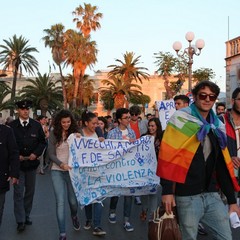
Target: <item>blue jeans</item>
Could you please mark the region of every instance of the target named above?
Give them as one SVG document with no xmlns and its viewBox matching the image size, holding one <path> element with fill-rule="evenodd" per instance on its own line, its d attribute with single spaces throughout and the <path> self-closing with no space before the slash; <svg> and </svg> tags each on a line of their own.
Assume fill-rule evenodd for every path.
<svg viewBox="0 0 240 240">
<path fill-rule="evenodd" d="M 132 196 L 124 196 L 124 205 L 123 210 L 124 220 L 125 222 L 129 221 L 130 216 L 131 214 L 132 200 Z M 116 197 L 111 197 L 110 204 L 110 213 L 115 213 L 116 211 L 116 209 L 119 197 L 114 196 Z"/>
<path fill-rule="evenodd" d="M 219 194 L 215 192 L 209 193 L 204 193 L 192 196 L 176 196 L 176 201 L 177 209 L 179 220 L 180 227 L 182 234 L 182 239 L 187 240 L 193 240 L 197 239 L 198 228 L 198 224 L 200 221 L 208 226 L 210 231 L 213 235 L 213 239 L 224 240 L 232 240 L 232 236 L 229 219 L 229 215 L 221 199 Z"/>
<path fill-rule="evenodd" d="M 159 206 L 161 202 L 162 188 L 163 187 L 159 186 L 156 193 L 155 194 L 143 195 L 141 197 L 142 206 L 142 210 L 147 211 L 149 217 L 152 217 L 154 212 Z"/>
<path fill-rule="evenodd" d="M 56 210 L 58 225 L 60 233 L 64 233 L 66 232 L 65 227 L 65 199 L 66 189 L 67 191 L 67 195 L 68 201 L 70 208 L 72 217 L 77 216 L 78 207 L 78 203 L 74 192 L 69 174 L 69 172 L 67 171 L 52 170 L 51 172 L 51 176 L 56 200 Z"/>
<path fill-rule="evenodd" d="M 92 221 L 92 206 L 93 208 L 93 214 L 94 212 L 93 219 L 93 224 L 94 228 L 96 227 L 100 227 L 101 221 L 102 209 L 102 205 L 99 203 L 93 203 L 95 204 L 90 204 L 86 206 L 85 207 L 85 214 L 86 218 L 88 221 Z"/>
</svg>

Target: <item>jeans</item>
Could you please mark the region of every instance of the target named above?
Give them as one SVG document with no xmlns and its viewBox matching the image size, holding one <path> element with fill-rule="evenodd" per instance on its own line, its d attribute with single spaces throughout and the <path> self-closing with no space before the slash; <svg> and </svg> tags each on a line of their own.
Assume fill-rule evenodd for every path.
<svg viewBox="0 0 240 240">
<path fill-rule="evenodd" d="M 213 235 L 213 239 L 224 240 L 232 240 L 232 236 L 229 219 L 229 215 L 221 199 L 219 194 L 215 192 L 209 193 L 204 193 L 192 196 L 176 196 L 176 201 L 177 209 L 179 220 L 180 227 L 182 234 L 182 239 L 187 240 L 193 240 L 197 239 L 198 228 L 198 224 L 200 221 L 208 226 L 210 231 Z"/>
<path fill-rule="evenodd" d="M 14 212 L 17 224 L 18 223 L 24 223 L 27 217 L 29 217 L 32 209 L 33 199 L 35 191 L 36 174 L 36 170 L 22 171 L 20 169 L 19 176 L 19 182 L 18 184 L 14 184 L 14 196 L 13 194 L 14 202 Z"/>
<path fill-rule="evenodd" d="M 132 196 L 124 196 L 124 205 L 123 209 L 124 221 L 127 222 L 128 222 L 131 214 L 132 200 Z M 111 197 L 110 204 L 110 213 L 115 213 L 116 211 L 116 209 L 119 197 Z"/>
<path fill-rule="evenodd" d="M 93 224 L 94 228 L 96 227 L 100 227 L 101 221 L 102 210 L 102 206 L 101 203 L 93 203 L 95 204 L 90 204 L 86 206 L 85 207 L 85 214 L 86 218 L 88 221 L 92 221 L 92 207 L 93 209 L 94 214 L 93 217 Z"/>
<path fill-rule="evenodd" d="M 156 194 L 143 195 L 141 196 L 142 206 L 142 210 L 147 211 L 149 216 L 152 217 L 154 212 L 159 206 L 161 202 L 162 188 L 163 187 L 159 186 L 156 192 Z"/>
<path fill-rule="evenodd" d="M 77 216 L 78 207 L 78 203 L 74 192 L 69 174 L 69 172 L 67 171 L 52 170 L 51 172 L 51 176 L 56 200 L 56 210 L 58 225 L 60 233 L 64 233 L 66 232 L 65 227 L 65 199 L 66 189 L 67 191 L 67 197 L 71 212 L 71 216 L 73 217 Z"/>
</svg>

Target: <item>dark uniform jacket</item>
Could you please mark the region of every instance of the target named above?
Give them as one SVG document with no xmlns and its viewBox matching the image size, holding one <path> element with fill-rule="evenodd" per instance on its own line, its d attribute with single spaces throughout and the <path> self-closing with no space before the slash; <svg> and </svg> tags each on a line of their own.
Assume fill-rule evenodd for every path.
<svg viewBox="0 0 240 240">
<path fill-rule="evenodd" d="M 12 177 L 17 178 L 19 177 L 19 156 L 18 147 L 12 130 L 10 127 L 3 125 L 0 124 L 0 193 L 3 193 L 9 190 L 9 181 L 7 181 L 8 177 Z"/>
<path fill-rule="evenodd" d="M 39 164 L 39 160 L 27 160 L 27 159 L 32 153 L 39 157 L 42 153 L 46 146 L 45 134 L 44 133 L 41 124 L 33 119 L 29 118 L 29 122 L 27 126 L 25 127 L 22 126 L 19 119 L 17 119 L 10 123 L 10 127 L 13 129 L 16 139 L 19 151 L 19 154 L 27 158 L 26 159 L 26 160 L 20 162 L 20 167 L 22 171 L 32 170 L 37 168 Z"/>
</svg>

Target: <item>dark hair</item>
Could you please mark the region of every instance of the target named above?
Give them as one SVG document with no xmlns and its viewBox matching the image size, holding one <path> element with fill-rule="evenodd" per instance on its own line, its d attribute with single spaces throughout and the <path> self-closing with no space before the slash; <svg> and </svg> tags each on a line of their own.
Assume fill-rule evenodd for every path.
<svg viewBox="0 0 240 240">
<path fill-rule="evenodd" d="M 219 108 L 217 107 L 221 106 L 225 108 L 226 108 L 226 106 L 224 102 L 219 102 L 216 104 L 216 108 Z"/>
<path fill-rule="evenodd" d="M 162 141 L 160 140 L 162 140 L 163 132 L 161 123 L 159 119 L 159 118 L 154 117 L 154 118 L 149 119 L 148 123 L 148 127 L 150 122 L 155 122 L 155 123 L 157 127 L 156 136 L 155 141 L 158 140 Z M 149 136 L 150 132 L 149 134 L 149 129 L 148 129 L 146 134 L 148 134 Z"/>
<path fill-rule="evenodd" d="M 90 122 L 92 119 L 97 117 L 96 114 L 95 114 L 92 112 L 86 110 L 86 112 L 85 110 L 82 114 L 82 123 L 85 128 L 86 126 L 85 122 Z"/>
<path fill-rule="evenodd" d="M 38 122 L 39 121 L 45 118 L 48 118 L 45 116 L 41 115 L 37 117 Z"/>
<path fill-rule="evenodd" d="M 108 115 L 104 117 L 107 119 L 109 119 L 113 117 L 109 115 Z"/>
<path fill-rule="evenodd" d="M 138 105 L 134 105 L 132 106 L 131 106 L 129 110 L 130 114 L 135 114 L 140 115 L 141 113 L 141 109 Z"/>
<path fill-rule="evenodd" d="M 119 124 L 119 121 L 118 120 L 122 118 L 123 114 L 125 114 L 129 113 L 129 109 L 125 108 L 119 108 L 118 110 L 117 108 L 116 115 L 116 119 L 118 122 Z"/>
<path fill-rule="evenodd" d="M 195 97 L 197 95 L 200 90 L 206 87 L 209 87 L 212 92 L 216 94 L 216 96 L 218 96 L 220 92 L 220 88 L 214 83 L 208 80 L 203 80 L 205 81 L 201 81 L 192 89 L 192 93 Z"/>
<path fill-rule="evenodd" d="M 240 90 L 240 87 L 239 87 L 235 89 L 232 94 L 232 99 L 236 99 L 238 94 L 239 94 Z"/>
<path fill-rule="evenodd" d="M 59 143 L 62 141 L 62 130 L 61 120 L 64 118 L 70 118 L 71 120 L 71 124 L 67 132 L 67 137 L 71 134 L 79 131 L 78 130 L 77 124 L 71 112 L 67 110 L 60 110 L 59 113 L 58 111 L 54 117 L 53 126 L 54 127 L 53 132 L 56 138 L 58 144 Z"/>
<path fill-rule="evenodd" d="M 177 95 L 174 97 L 174 101 L 181 100 L 185 103 L 189 104 L 190 102 L 190 100 L 188 96 L 184 95 Z"/>
<path fill-rule="evenodd" d="M 98 120 L 102 121 L 104 124 L 104 130 L 108 129 L 108 123 L 106 117 L 101 116 L 97 118 L 99 119 Z"/>
</svg>

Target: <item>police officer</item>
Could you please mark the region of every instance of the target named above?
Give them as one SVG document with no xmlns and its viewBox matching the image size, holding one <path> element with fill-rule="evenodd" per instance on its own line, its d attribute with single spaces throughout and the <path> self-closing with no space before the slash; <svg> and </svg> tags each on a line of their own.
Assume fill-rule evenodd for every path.
<svg viewBox="0 0 240 240">
<path fill-rule="evenodd" d="M 39 160 L 38 159 L 41 155 L 46 145 L 45 135 L 42 128 L 41 124 L 33 119 L 29 117 L 29 112 L 33 101 L 27 100 L 22 100 L 17 102 L 16 103 L 17 111 L 19 117 L 15 120 L 10 123 L 15 135 L 19 151 L 20 169 L 19 184 L 14 186 L 14 212 L 17 224 L 17 231 L 21 232 L 25 230 L 25 225 L 31 225 L 32 223 L 30 216 L 33 200 L 35 188 L 36 174 L 36 170 L 39 164 Z"/>
<path fill-rule="evenodd" d="M 13 132 L 11 128 L 2 124 L 0 124 L 0 226 L 2 225 L 1 224 L 3 212 L 5 200 L 5 195 L 8 190 L 9 192 L 9 183 L 11 179 L 13 185 L 18 183 L 19 171 L 19 156 L 18 149 L 15 138 Z"/>
</svg>

